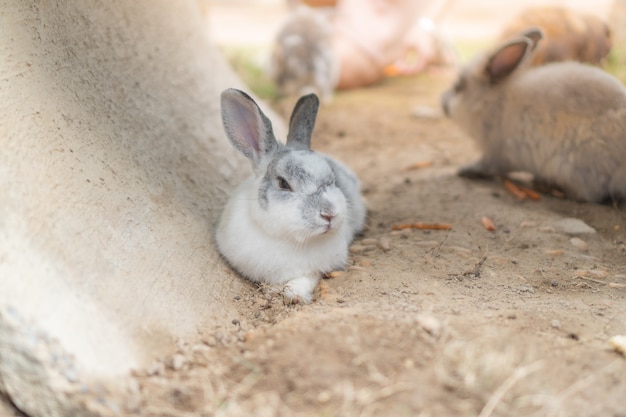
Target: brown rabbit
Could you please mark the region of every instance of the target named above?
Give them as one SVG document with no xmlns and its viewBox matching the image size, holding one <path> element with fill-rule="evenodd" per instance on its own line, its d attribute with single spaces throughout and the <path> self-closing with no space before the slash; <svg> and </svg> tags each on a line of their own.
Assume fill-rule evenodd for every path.
<svg viewBox="0 0 626 417">
<path fill-rule="evenodd" d="M 501 35 L 501 40 L 505 41 L 519 35 L 529 28 L 540 28 L 545 38 L 537 48 L 532 61 L 533 65 L 540 65 L 551 62 L 571 60 L 590 63 L 596 65 L 600 65 L 605 57 L 609 54 L 611 47 L 611 33 L 607 24 L 599 18 L 592 15 L 576 13 L 564 7 L 552 6 L 528 8 L 506 26 Z"/>
<path fill-rule="evenodd" d="M 580 200 L 598 202 L 608 198 L 626 198 L 626 90 L 619 80 L 596 67 L 575 62 L 554 63 L 538 67 L 529 67 L 534 50 L 543 35 L 539 29 L 531 29 L 524 34 L 497 47 L 492 53 L 475 58 L 461 73 L 453 88 L 442 95 L 443 111 L 477 142 L 483 154 L 479 161 L 460 170 L 459 175 L 473 177 L 502 176 L 514 171 L 525 171 L 533 174 L 536 181 L 555 186 L 565 191 L 567 196 Z"/>
</svg>

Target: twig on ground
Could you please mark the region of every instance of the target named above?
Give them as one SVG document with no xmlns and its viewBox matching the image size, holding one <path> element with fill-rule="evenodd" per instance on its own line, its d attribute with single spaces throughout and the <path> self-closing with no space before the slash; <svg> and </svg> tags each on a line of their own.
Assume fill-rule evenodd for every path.
<svg viewBox="0 0 626 417">
<path fill-rule="evenodd" d="M 449 233 L 447 233 L 441 241 L 436 245 L 426 251 L 432 254 L 440 249 L 442 246 L 446 241 L 449 235 Z M 437 254 L 436 256 L 438 256 Z"/>
<path fill-rule="evenodd" d="M 462 273 L 462 275 L 466 277 L 475 278 L 480 277 L 481 271 L 481 269 L 487 258 L 487 254 L 488 253 L 484 252 L 483 253 L 473 267 L 473 268 Z"/>
<path fill-rule="evenodd" d="M 452 225 L 444 223 L 429 223 L 417 222 L 415 223 L 401 224 L 397 224 L 392 226 L 392 230 L 414 229 L 425 230 L 452 230 Z"/>
<path fill-rule="evenodd" d="M 607 282 L 599 280 L 578 275 L 577 274 L 576 278 L 587 281 L 602 285 L 606 285 L 607 283 Z"/>
</svg>

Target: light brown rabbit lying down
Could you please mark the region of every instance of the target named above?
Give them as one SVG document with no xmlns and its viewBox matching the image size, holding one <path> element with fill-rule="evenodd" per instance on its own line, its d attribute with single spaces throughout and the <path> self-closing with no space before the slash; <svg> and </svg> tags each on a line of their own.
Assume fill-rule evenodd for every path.
<svg viewBox="0 0 626 417">
<path fill-rule="evenodd" d="M 543 33 L 544 39 L 538 46 L 532 60 L 533 65 L 540 65 L 550 62 L 571 60 L 600 65 L 611 49 L 611 33 L 607 24 L 596 16 L 577 13 L 564 7 L 554 6 L 540 6 L 526 9 L 506 26 L 501 35 L 500 39 L 505 41 L 524 33 L 529 28 L 539 28 Z"/>
<path fill-rule="evenodd" d="M 534 51 L 543 36 L 539 29 L 530 29 L 522 36 L 501 44 L 491 53 L 477 57 L 463 69 L 454 86 L 442 95 L 443 111 L 475 140 L 482 152 L 482 157 L 475 163 L 460 170 L 461 176 L 478 177 L 502 176 L 514 171 L 530 172 L 538 182 L 558 187 L 570 198 L 593 202 L 626 197 L 626 90 L 620 81 L 598 68 L 575 62 L 553 63 L 538 67 L 529 67 Z"/>
</svg>

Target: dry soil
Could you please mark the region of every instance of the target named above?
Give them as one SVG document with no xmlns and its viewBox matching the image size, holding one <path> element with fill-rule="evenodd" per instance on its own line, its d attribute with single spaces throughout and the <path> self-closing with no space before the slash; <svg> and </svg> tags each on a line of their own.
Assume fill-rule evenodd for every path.
<svg viewBox="0 0 626 417">
<path fill-rule="evenodd" d="M 626 332 L 626 208 L 574 202 L 544 194 L 539 201 L 518 199 L 505 189 L 501 181 L 472 181 L 455 176 L 456 169 L 479 156 L 472 142 L 449 121 L 438 114 L 439 94 L 452 82 L 449 74 L 425 74 L 412 78 L 388 80 L 376 87 L 342 93 L 320 110 L 313 146 L 348 163 L 360 176 L 369 207 L 367 230 L 353 243 L 348 271 L 321 282 L 315 302 L 305 306 L 284 306 L 280 298 L 250 284 L 245 292 L 231 295 L 241 311 L 229 328 L 207 329 L 198 341 L 180 341 L 177 352 L 137 375 L 135 394 L 130 396 L 127 408 L 138 416 L 574 416 L 626 416 L 626 360 L 610 348 L 609 338 Z M 451 230 L 392 230 L 395 225 L 418 222 L 450 224 Z M 275 101 L 274 107 L 287 118 L 294 100 Z M 566 218 L 588 225 L 591 230 L 579 231 Z M 486 230 L 482 217 L 491 219 L 496 230 Z"/>
<path fill-rule="evenodd" d="M 389 80 L 375 87 L 338 94 L 333 102 L 321 107 L 313 147 L 345 161 L 360 176 L 369 207 L 367 230 L 353 243 L 349 269 L 321 283 L 315 302 L 305 306 L 285 306 L 281 298 L 251 284 L 243 292 L 230 294 L 240 313 L 229 328 L 203 329 L 199 339 L 179 341 L 175 352 L 136 374 L 123 412 L 136 416 L 166 417 L 199 416 L 481 416 L 583 416 L 626 417 L 626 359 L 609 346 L 610 337 L 626 334 L 626 207 L 580 203 L 542 194 L 540 201 L 516 199 L 499 181 L 471 181 L 455 176 L 457 169 L 479 157 L 475 146 L 452 123 L 438 114 L 440 93 L 452 82 L 452 74 L 423 74 L 415 77 Z M 451 230 L 392 230 L 395 225 L 418 222 L 450 224 Z M 287 99 L 273 103 L 278 112 L 287 118 L 294 101 Z M 566 219 L 578 219 L 594 231 L 576 231 Z M 491 219 L 496 230 L 486 230 L 482 217 Z"/>
</svg>

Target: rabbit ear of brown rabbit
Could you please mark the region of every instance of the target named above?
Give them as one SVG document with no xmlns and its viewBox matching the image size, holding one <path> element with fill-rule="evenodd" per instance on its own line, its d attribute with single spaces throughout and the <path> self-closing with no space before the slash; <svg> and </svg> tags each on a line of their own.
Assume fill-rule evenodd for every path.
<svg viewBox="0 0 626 417">
<path fill-rule="evenodd" d="M 538 28 L 529 28 L 520 34 L 519 36 L 527 38 L 533 43 L 532 48 L 532 50 L 534 50 L 541 39 L 543 39 L 544 35 L 542 30 Z"/>
<path fill-rule="evenodd" d="M 487 61 L 486 72 L 491 83 L 494 84 L 509 76 L 527 59 L 543 36 L 541 30 L 533 28 L 523 33 L 521 37 L 512 40 L 506 43 L 497 50 Z"/>
<path fill-rule="evenodd" d="M 319 98 L 314 94 L 308 94 L 300 98 L 296 104 L 290 118 L 289 127 L 289 131 L 287 137 L 286 145 L 292 148 L 299 149 L 310 149 L 311 138 L 314 127 L 319 106 Z"/>
</svg>

